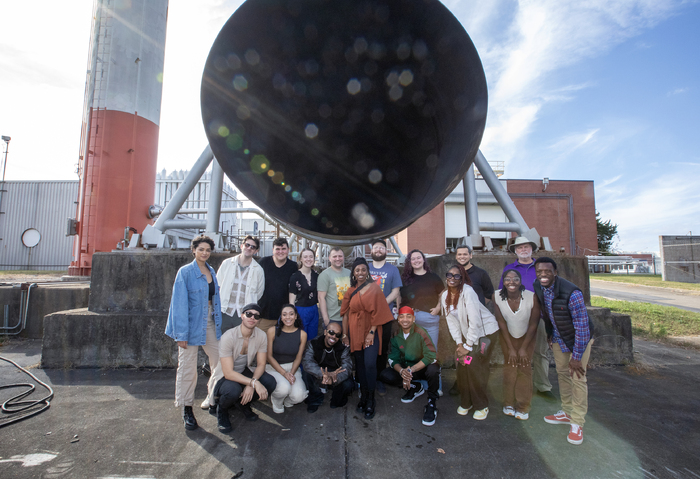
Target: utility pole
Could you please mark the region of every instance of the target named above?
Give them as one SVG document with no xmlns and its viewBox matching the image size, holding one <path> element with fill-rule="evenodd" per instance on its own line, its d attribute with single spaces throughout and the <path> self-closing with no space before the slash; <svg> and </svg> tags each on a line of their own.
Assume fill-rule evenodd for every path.
<svg viewBox="0 0 700 479">
<path fill-rule="evenodd" d="M 2 183 L 0 187 L 0 220 L 1 222 L 3 212 L 2 211 L 2 201 L 4 196 L 5 188 L 5 175 L 6 171 L 7 157 L 9 149 L 9 143 L 12 137 L 3 135 L 1 138 L 5 143 L 5 147 L 3 164 Z M 2 229 L 0 229 L 0 233 L 2 233 Z"/>
</svg>

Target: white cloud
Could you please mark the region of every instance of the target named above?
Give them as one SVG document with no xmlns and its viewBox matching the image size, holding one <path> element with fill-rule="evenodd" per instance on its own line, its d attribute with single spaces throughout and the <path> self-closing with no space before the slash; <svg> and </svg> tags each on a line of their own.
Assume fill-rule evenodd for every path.
<svg viewBox="0 0 700 479">
<path fill-rule="evenodd" d="M 515 157 L 523 141 L 532 130 L 542 108 L 551 102 L 570 100 L 577 89 L 586 88 L 587 84 L 564 87 L 550 84 L 551 73 L 606 51 L 668 17 L 682 2 L 671 0 L 619 0 L 615 2 L 604 0 L 592 0 L 584 2 L 573 0 L 532 0 L 519 2 L 511 21 L 505 25 L 496 16 L 483 15 L 478 18 L 487 24 L 479 24 L 470 15 L 474 10 L 454 2 L 450 3 L 474 40 L 484 64 L 490 89 L 489 114 L 482 149 L 489 158 L 508 162 Z M 503 32 L 494 33 L 497 28 Z"/>
<path fill-rule="evenodd" d="M 684 93 L 690 90 L 686 87 L 684 88 L 677 88 L 668 92 L 667 95 L 668 97 Z"/>
</svg>

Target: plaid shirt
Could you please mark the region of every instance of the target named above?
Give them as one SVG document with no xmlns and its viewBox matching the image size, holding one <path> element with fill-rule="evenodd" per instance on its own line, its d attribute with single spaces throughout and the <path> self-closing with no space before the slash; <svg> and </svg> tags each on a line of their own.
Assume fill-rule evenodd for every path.
<svg viewBox="0 0 700 479">
<path fill-rule="evenodd" d="M 571 357 L 579 362 L 590 340 L 589 320 L 587 311 L 581 291 L 576 290 L 571 294 L 568 306 L 570 314 L 572 318 L 575 331 L 575 339 L 574 350 Z M 558 331 L 554 318 L 552 307 L 552 301 L 554 297 L 554 285 L 548 288 L 542 288 L 543 292 L 545 305 L 549 317 L 553 327 L 553 340 L 559 344 L 562 352 L 571 352 L 561 338 Z"/>
</svg>

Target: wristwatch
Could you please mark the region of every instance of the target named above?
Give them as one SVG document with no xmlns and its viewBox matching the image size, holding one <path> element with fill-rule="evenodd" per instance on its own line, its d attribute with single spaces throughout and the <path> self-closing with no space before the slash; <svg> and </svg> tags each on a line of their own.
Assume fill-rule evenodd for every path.
<svg viewBox="0 0 700 479">
<path fill-rule="evenodd" d="M 375 333 L 375 331 L 370 330 L 369 333 L 374 335 Z"/>
</svg>

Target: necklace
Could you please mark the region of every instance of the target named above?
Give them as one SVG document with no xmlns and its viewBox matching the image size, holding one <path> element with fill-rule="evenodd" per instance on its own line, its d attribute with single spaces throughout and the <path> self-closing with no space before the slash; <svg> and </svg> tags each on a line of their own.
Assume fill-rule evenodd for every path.
<svg viewBox="0 0 700 479">
<path fill-rule="evenodd" d="M 329 349 L 325 349 L 324 347 L 324 351 L 328 354 L 332 353 L 333 349 L 332 347 Z"/>
</svg>

